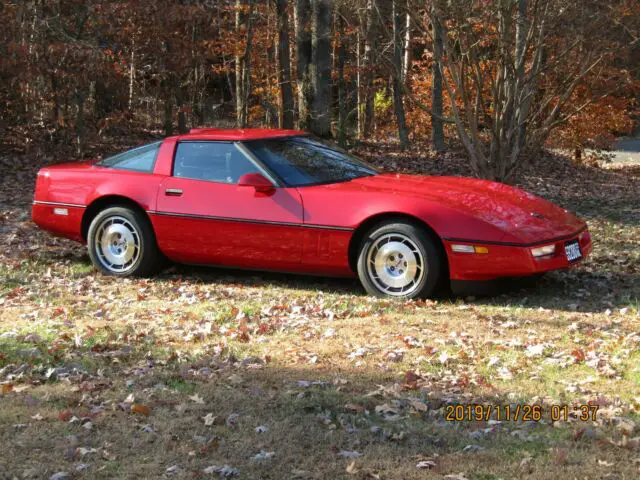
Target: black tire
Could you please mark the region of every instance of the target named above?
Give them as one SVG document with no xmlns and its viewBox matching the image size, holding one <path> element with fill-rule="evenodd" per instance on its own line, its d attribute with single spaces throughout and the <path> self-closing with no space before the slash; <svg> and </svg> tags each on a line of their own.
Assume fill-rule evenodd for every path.
<svg viewBox="0 0 640 480">
<path fill-rule="evenodd" d="M 426 298 L 433 294 L 440 284 L 443 267 L 443 259 L 436 244 L 425 231 L 418 226 L 401 220 L 389 220 L 380 223 L 373 227 L 362 240 L 358 256 L 357 267 L 358 276 L 366 291 L 373 296 L 399 298 Z M 422 275 L 415 274 L 411 283 L 406 287 L 399 288 L 389 287 L 385 289 L 381 287 L 385 284 L 383 277 L 377 275 L 379 270 L 372 256 L 380 252 L 380 257 L 384 256 L 382 251 L 386 241 L 410 245 L 416 262 L 422 261 Z M 390 256 L 390 260 L 401 261 L 403 257 L 396 252 L 400 259 Z M 396 265 L 397 271 L 401 272 L 402 264 Z M 398 241 L 405 237 L 409 241 Z M 407 263 L 403 262 L 406 270 Z M 393 265 L 389 269 L 394 270 Z M 411 277 L 405 277 L 404 281 Z"/>
<path fill-rule="evenodd" d="M 151 224 L 147 217 L 143 214 L 125 206 L 111 206 L 98 213 L 92 221 L 89 228 L 87 238 L 88 252 L 93 264 L 104 274 L 124 277 L 131 276 L 149 276 L 163 267 L 162 256 L 159 251 Z M 125 252 L 131 247 L 133 252 L 131 259 L 125 263 L 123 257 L 121 269 L 116 262 L 110 268 L 107 264 L 109 256 L 114 252 L 105 253 L 102 242 L 96 242 L 96 236 L 100 235 L 104 239 L 104 232 L 110 222 L 118 228 L 122 227 L 123 233 L 131 235 L 132 243 L 125 242 L 121 250 Z"/>
</svg>

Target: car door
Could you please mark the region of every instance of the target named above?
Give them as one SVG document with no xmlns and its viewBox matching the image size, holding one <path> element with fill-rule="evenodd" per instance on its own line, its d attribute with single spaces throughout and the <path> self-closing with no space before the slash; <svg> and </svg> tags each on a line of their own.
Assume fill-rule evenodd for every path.
<svg viewBox="0 0 640 480">
<path fill-rule="evenodd" d="M 301 260 L 302 240 L 304 231 L 302 202 L 297 189 L 277 186 L 275 181 L 240 145 L 233 142 L 183 141 L 177 143 L 171 176 L 166 178 L 160 186 L 153 220 L 160 248 L 171 259 L 185 263 L 208 264 L 249 268 L 286 270 L 297 267 Z M 261 192 L 250 186 L 238 186 L 239 177 L 248 173 L 260 173 L 271 180 L 275 187 L 270 192 Z"/>
</svg>

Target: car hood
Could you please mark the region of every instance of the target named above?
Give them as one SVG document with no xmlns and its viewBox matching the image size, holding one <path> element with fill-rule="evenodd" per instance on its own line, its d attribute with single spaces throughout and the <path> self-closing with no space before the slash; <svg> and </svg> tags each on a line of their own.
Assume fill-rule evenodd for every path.
<svg viewBox="0 0 640 480">
<path fill-rule="evenodd" d="M 430 201 L 472 216 L 496 227 L 505 232 L 505 240 L 523 243 L 534 243 L 573 234 L 585 226 L 584 222 L 564 209 L 535 195 L 514 187 L 497 182 L 461 177 L 442 177 L 399 174 L 383 174 L 374 176 L 360 178 L 348 183 L 357 188 L 373 189 L 395 195 L 401 195 Z"/>
</svg>

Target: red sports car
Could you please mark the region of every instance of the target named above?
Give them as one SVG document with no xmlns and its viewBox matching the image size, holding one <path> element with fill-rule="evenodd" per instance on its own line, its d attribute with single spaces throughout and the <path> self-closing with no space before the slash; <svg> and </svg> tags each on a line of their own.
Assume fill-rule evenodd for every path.
<svg viewBox="0 0 640 480">
<path fill-rule="evenodd" d="M 300 131 L 247 129 L 243 130 L 196 129 L 185 135 L 171 137 L 102 160 L 49 166 L 38 172 L 32 215 L 35 223 L 54 234 L 87 243 L 91 260 L 100 271 L 116 276 L 149 275 L 161 266 L 165 257 L 175 262 L 338 276 L 358 276 L 369 294 L 405 298 L 429 296 L 443 280 L 486 280 L 508 276 L 524 276 L 567 267 L 582 260 L 593 248 L 586 224 L 567 211 L 530 193 L 499 183 L 467 178 L 382 173 L 350 154 Z"/>
</svg>

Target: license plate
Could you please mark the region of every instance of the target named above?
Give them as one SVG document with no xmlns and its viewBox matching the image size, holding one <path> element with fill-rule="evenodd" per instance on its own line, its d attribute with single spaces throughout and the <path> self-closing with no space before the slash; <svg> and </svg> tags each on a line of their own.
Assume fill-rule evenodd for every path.
<svg viewBox="0 0 640 480">
<path fill-rule="evenodd" d="M 582 256 L 579 243 L 577 240 L 565 243 L 565 251 L 568 262 L 574 262 L 579 260 Z"/>
</svg>

